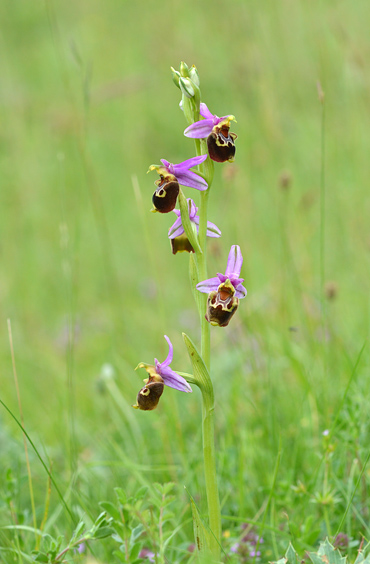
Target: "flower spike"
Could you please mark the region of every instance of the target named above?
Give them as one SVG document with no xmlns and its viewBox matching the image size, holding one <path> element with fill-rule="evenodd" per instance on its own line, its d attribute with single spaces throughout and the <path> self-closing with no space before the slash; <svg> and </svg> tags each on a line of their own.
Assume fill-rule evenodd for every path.
<svg viewBox="0 0 370 564">
<path fill-rule="evenodd" d="M 229 132 L 230 126 L 230 122 L 236 118 L 232 115 L 220 117 L 211 113 L 205 103 L 200 103 L 200 114 L 204 119 L 194 123 L 185 129 L 184 135 L 191 138 L 207 138 L 207 143 L 209 155 L 211 159 L 217 162 L 234 161 L 235 153 L 235 145 L 234 141 L 238 136 L 234 133 Z"/>
<path fill-rule="evenodd" d="M 144 380 L 145 386 L 140 390 L 137 396 L 137 403 L 132 407 L 142 410 L 152 410 L 156 408 L 164 389 L 165 385 L 184 392 L 192 392 L 191 388 L 184 378 L 170 368 L 173 357 L 173 346 L 169 338 L 165 334 L 165 338 L 169 346 L 169 352 L 167 357 L 161 364 L 156 358 L 153 365 L 149 365 L 145 363 L 139 363 L 136 369 L 144 367 L 150 377 Z"/>
</svg>

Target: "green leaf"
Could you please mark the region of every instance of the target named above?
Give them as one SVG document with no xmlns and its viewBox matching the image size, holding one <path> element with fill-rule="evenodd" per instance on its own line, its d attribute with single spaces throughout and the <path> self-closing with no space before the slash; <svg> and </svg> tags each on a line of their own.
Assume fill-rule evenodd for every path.
<svg viewBox="0 0 370 564">
<path fill-rule="evenodd" d="M 93 534 L 93 538 L 96 539 L 100 539 L 108 537 L 112 535 L 113 531 L 114 530 L 110 527 L 100 527 L 100 528 L 96 530 Z"/>
<path fill-rule="evenodd" d="M 121 521 L 121 515 L 119 511 L 112 503 L 107 501 L 102 501 L 104 502 L 99 502 L 100 507 L 110 515 L 117 521 Z"/>
<path fill-rule="evenodd" d="M 188 351 L 189 356 L 192 363 L 194 379 L 196 384 L 202 389 L 208 388 L 211 383 L 210 377 L 206 366 L 200 354 L 191 339 L 183 332 L 183 338 Z"/>
<path fill-rule="evenodd" d="M 142 524 L 138 524 L 134 529 L 132 529 L 130 542 L 131 542 L 133 545 L 136 541 L 141 535 L 144 529 L 144 527 Z"/>
<path fill-rule="evenodd" d="M 47 563 L 49 562 L 49 558 L 48 558 L 47 554 L 43 553 L 44 552 L 39 552 L 34 558 L 35 561 L 38 562 Z"/>
<path fill-rule="evenodd" d="M 298 564 L 298 561 L 297 554 L 294 549 L 291 543 L 290 543 L 287 551 L 285 555 L 287 563 L 288 564 Z"/>
<path fill-rule="evenodd" d="M 360 550 L 354 564 L 370 564 L 370 551 L 367 555 L 365 559 L 365 553 L 361 550 Z"/>
<path fill-rule="evenodd" d="M 137 491 L 134 498 L 138 500 L 144 498 L 148 491 L 148 486 L 143 486 L 141 487 L 140 487 L 138 491 Z"/>
<path fill-rule="evenodd" d="M 73 532 L 72 537 L 70 542 L 72 543 L 80 536 L 82 532 L 85 527 L 85 523 L 82 521 L 80 521 L 77 526 Z"/>
<path fill-rule="evenodd" d="M 130 562 L 131 562 L 137 559 L 142 548 L 142 543 L 136 543 L 132 548 L 130 551 Z"/>
<path fill-rule="evenodd" d="M 209 534 L 207 530 L 204 525 L 194 501 L 190 495 L 190 500 L 192 512 L 193 522 L 193 526 L 195 543 L 197 548 L 200 553 L 206 555 L 209 551 Z"/>
<path fill-rule="evenodd" d="M 277 561 L 270 563 L 273 564 L 298 564 L 298 559 L 297 554 L 291 543 L 290 543 L 288 548 L 285 554 L 285 556 Z"/>
<path fill-rule="evenodd" d="M 127 503 L 127 497 L 123 489 L 119 487 L 115 487 L 114 490 L 118 500 L 120 504 L 125 505 L 123 504 Z"/>
<path fill-rule="evenodd" d="M 342 557 L 338 549 L 334 548 L 331 544 L 327 538 L 324 542 L 320 543 L 319 549 L 317 553 L 309 553 L 309 556 L 314 564 L 346 564 L 346 557 Z"/>
<path fill-rule="evenodd" d="M 202 305 L 203 297 L 202 293 L 197 290 L 196 286 L 199 281 L 199 275 L 195 255 L 194 253 L 190 253 L 189 264 L 189 274 L 193 296 L 199 313 L 201 313 L 202 309 Z"/>
<path fill-rule="evenodd" d="M 97 518 L 94 524 L 94 528 L 98 528 L 99 527 L 105 522 L 106 522 L 106 512 L 104 511 L 105 512 L 101 512 L 99 516 Z"/>
</svg>

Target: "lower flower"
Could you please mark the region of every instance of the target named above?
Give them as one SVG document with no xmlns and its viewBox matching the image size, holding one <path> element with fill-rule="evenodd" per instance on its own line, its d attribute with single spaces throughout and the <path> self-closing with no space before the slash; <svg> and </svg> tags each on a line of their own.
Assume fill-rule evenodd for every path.
<svg viewBox="0 0 370 564">
<path fill-rule="evenodd" d="M 169 338 L 165 334 L 165 338 L 169 346 L 169 353 L 166 359 L 161 363 L 155 358 L 155 365 L 151 365 L 144 363 L 140 363 L 136 368 L 145 368 L 150 378 L 144 380 L 145 386 L 139 392 L 137 396 L 137 403 L 132 407 L 145 411 L 155 409 L 163 392 L 165 385 L 184 392 L 192 392 L 191 387 L 183 377 L 170 368 L 173 356 L 173 347 Z"/>
</svg>

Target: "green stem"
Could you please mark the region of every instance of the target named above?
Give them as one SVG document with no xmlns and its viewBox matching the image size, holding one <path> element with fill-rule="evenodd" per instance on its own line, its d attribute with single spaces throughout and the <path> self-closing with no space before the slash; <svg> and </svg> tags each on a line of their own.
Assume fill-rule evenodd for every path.
<svg viewBox="0 0 370 564">
<path fill-rule="evenodd" d="M 220 561 L 221 535 L 221 514 L 217 482 L 215 448 L 214 427 L 214 393 L 212 381 L 209 375 L 210 367 L 210 325 L 205 318 L 207 305 L 207 295 L 201 293 L 201 299 L 197 301 L 200 316 L 201 328 L 201 356 L 207 369 L 203 375 L 200 385 L 202 396 L 202 415 L 203 449 L 205 480 L 209 520 L 209 525 L 211 532 L 209 539 L 210 548 L 215 561 Z M 198 166 L 199 171 L 208 183 L 208 189 L 200 193 L 199 220 L 199 233 L 198 237 L 200 250 L 194 247 L 199 281 L 208 279 L 207 268 L 207 218 L 208 200 L 214 172 L 214 165 L 212 160 L 208 157 L 205 162 Z M 192 108 L 193 112 L 188 111 L 191 107 L 191 102 L 183 96 L 183 107 L 189 123 L 199 121 L 199 113 L 200 91 L 199 98 Z M 195 139 L 196 156 L 204 155 L 208 152 L 206 139 Z"/>
<path fill-rule="evenodd" d="M 208 278 L 207 267 L 207 223 L 208 201 L 210 191 L 213 178 L 214 167 L 213 162 L 209 157 L 200 167 L 200 171 L 204 174 L 208 184 L 208 189 L 200 194 L 201 198 L 199 210 L 199 241 L 202 251 L 202 255 L 197 255 L 199 277 L 200 281 L 204 280 Z M 210 369 L 210 326 L 205 318 L 207 303 L 207 296 L 202 293 L 202 307 L 200 312 L 201 326 L 201 355 L 209 371 Z M 207 152 L 207 144 L 204 138 L 196 143 L 196 147 L 197 155 L 204 154 Z"/>
<path fill-rule="evenodd" d="M 218 490 L 216 468 L 214 430 L 214 400 L 213 385 L 209 378 L 209 386 L 202 388 L 202 413 L 203 445 L 204 467 L 210 531 L 211 529 L 211 534 L 209 539 L 211 551 L 216 561 L 220 560 L 221 531 L 221 514 Z"/>
<path fill-rule="evenodd" d="M 207 381 L 201 389 L 202 393 L 202 410 L 203 450 L 205 479 L 209 520 L 209 525 L 211 530 L 210 541 L 210 548 L 216 561 L 220 560 L 221 532 L 221 514 L 217 480 L 215 450 L 214 423 L 214 393 L 212 379 L 208 376 Z M 197 255 L 199 282 L 208 278 L 207 267 L 207 222 L 208 202 L 211 185 L 213 178 L 213 162 L 209 158 L 199 167 L 208 182 L 208 189 L 200 194 L 199 221 L 199 243 L 203 253 Z M 200 313 L 201 327 L 201 356 L 209 372 L 210 370 L 210 325 L 206 319 L 207 295 L 202 293 Z M 202 139 L 196 146 L 197 155 L 207 152 L 206 140 Z"/>
</svg>

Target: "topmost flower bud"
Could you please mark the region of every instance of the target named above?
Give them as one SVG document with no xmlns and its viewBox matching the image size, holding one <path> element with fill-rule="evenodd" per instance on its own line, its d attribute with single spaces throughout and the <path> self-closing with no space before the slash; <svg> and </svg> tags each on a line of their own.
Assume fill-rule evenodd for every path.
<svg viewBox="0 0 370 564">
<path fill-rule="evenodd" d="M 183 61 L 181 61 L 180 66 L 180 75 L 183 77 L 188 77 L 190 76 L 189 71 L 188 65 Z"/>
<path fill-rule="evenodd" d="M 199 88 L 200 86 L 200 80 L 198 72 L 196 67 L 194 66 L 196 65 L 192 65 L 192 66 L 189 70 L 189 75 L 194 84 Z"/>
</svg>

